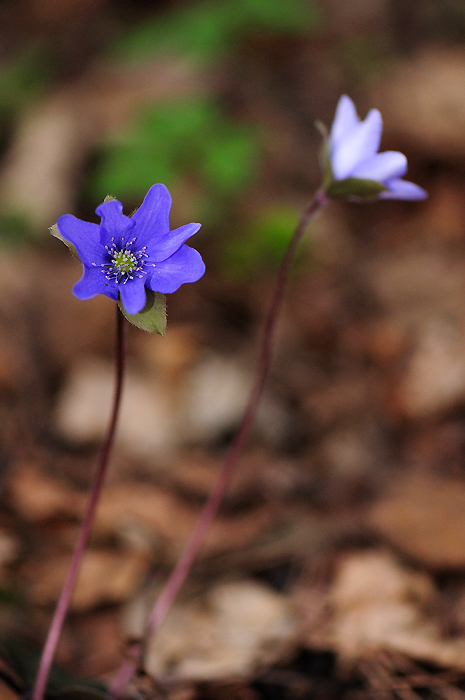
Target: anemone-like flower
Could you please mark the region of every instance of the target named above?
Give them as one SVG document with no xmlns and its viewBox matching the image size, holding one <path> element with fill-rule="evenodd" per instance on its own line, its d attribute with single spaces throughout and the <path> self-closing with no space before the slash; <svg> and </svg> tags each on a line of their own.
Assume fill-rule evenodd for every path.
<svg viewBox="0 0 465 700">
<path fill-rule="evenodd" d="M 175 292 L 182 284 L 196 281 L 204 274 L 205 266 L 199 253 L 183 243 L 200 229 L 200 223 L 191 223 L 170 231 L 169 214 L 171 206 L 171 197 L 165 185 L 157 184 L 150 188 L 140 208 L 130 218 L 122 213 L 123 206 L 117 199 L 109 199 L 97 207 L 96 212 L 101 219 L 100 225 L 83 221 L 69 214 L 60 217 L 57 222 L 58 231 L 63 239 L 73 245 L 84 267 L 83 277 L 74 285 L 73 292 L 80 299 L 88 299 L 102 293 L 116 301 L 119 297 L 128 314 L 138 314 L 146 305 L 146 288 L 164 294 Z"/>
<path fill-rule="evenodd" d="M 422 200 L 428 195 L 422 188 L 415 184 L 401 179 L 407 171 L 407 160 L 404 154 L 396 151 L 386 151 L 378 154 L 382 131 L 382 118 L 379 110 L 371 109 L 363 122 L 359 119 L 353 102 L 348 96 L 342 95 L 338 103 L 328 142 L 328 155 L 331 166 L 333 181 L 341 181 L 353 178 L 360 180 L 377 182 L 385 188 L 376 196 L 385 199 Z"/>
</svg>

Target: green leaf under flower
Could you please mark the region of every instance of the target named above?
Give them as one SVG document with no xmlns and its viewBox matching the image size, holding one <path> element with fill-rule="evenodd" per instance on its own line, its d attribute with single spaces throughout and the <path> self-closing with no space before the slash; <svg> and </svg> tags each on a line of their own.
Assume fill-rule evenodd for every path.
<svg viewBox="0 0 465 700">
<path fill-rule="evenodd" d="M 345 197 L 354 197 L 364 199 L 374 198 L 383 192 L 389 190 L 382 183 L 373 180 L 350 177 L 342 180 L 333 180 L 326 189 L 326 193 L 333 199 Z"/>
<path fill-rule="evenodd" d="M 119 298 L 118 302 L 119 308 L 127 320 L 132 324 L 141 329 L 151 333 L 155 333 L 164 336 L 166 328 L 166 299 L 165 295 L 158 293 L 146 288 L 147 302 L 143 309 L 137 314 L 129 314 Z"/>
</svg>

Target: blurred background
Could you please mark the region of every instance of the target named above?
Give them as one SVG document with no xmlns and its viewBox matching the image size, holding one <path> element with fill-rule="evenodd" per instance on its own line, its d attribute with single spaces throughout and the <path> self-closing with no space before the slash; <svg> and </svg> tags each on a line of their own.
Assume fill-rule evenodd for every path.
<svg viewBox="0 0 465 700">
<path fill-rule="evenodd" d="M 5 647 L 0 681 L 12 698 L 29 679 L 70 559 L 110 405 L 113 376 L 114 303 L 103 296 L 81 303 L 70 292 L 82 268 L 47 230 L 65 212 L 96 222 L 95 208 L 109 193 L 122 201 L 129 215 L 156 181 L 165 183 L 173 196 L 172 227 L 199 220 L 203 227 L 192 242 L 207 262 L 206 277 L 168 297 L 168 329 L 165 339 L 128 327 L 128 368 L 122 418 L 111 473 L 58 657 L 68 675 L 109 680 L 123 657 L 125 640 L 140 633 L 146 611 L 183 547 L 222 462 L 244 406 L 253 373 L 257 339 L 278 264 L 301 211 L 320 183 L 318 119 L 330 125 L 340 93 L 349 93 L 363 119 L 370 108 L 379 107 L 384 119 L 382 150 L 403 150 L 409 159 L 408 178 L 429 190 L 426 202 L 332 203 L 312 226 L 298 254 L 280 322 L 271 377 L 237 477 L 180 602 L 147 658 L 147 667 L 172 698 L 282 698 L 384 693 L 395 695 L 395 679 L 423 671 L 421 692 L 462 699 L 459 671 L 465 671 L 465 4 L 459 0 L 106 0 L 2 0 L 0 14 L 0 632 Z M 425 680 L 436 666 L 458 671 L 433 692 Z M 155 694 L 144 678 L 134 692 Z M 339 670 L 336 660 L 355 670 L 355 679 Z"/>
</svg>

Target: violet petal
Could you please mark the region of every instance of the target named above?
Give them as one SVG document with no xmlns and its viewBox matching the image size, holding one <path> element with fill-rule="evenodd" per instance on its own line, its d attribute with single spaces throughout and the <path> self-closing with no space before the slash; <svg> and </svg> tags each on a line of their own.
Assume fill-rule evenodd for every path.
<svg viewBox="0 0 465 700">
<path fill-rule="evenodd" d="M 407 171 L 407 159 L 404 154 L 394 151 L 388 151 L 376 154 L 370 159 L 362 163 L 353 170 L 352 176 L 363 179 L 369 179 L 381 182 L 402 177 Z"/>
<path fill-rule="evenodd" d="M 138 278 L 129 281 L 125 284 L 120 284 L 119 287 L 120 296 L 125 309 L 130 314 L 135 314 L 140 312 L 144 307 L 146 303 L 146 294 L 144 282 L 145 278 L 140 279 Z"/>
<path fill-rule="evenodd" d="M 337 179 L 343 179 L 352 176 L 354 169 L 360 164 L 374 156 L 378 149 L 380 144 L 382 129 L 382 119 L 379 110 L 371 110 L 368 114 L 365 120 L 358 125 L 349 133 L 347 137 L 334 147 L 330 156 L 334 177 Z"/>
<path fill-rule="evenodd" d="M 166 294 L 175 292 L 182 284 L 197 281 L 205 273 L 205 265 L 198 251 L 184 244 L 180 249 L 169 258 L 162 262 L 156 263 L 150 278 L 145 284 L 154 291 Z"/>
<path fill-rule="evenodd" d="M 190 223 L 173 230 L 162 238 L 153 242 L 151 240 L 147 246 L 147 251 L 151 260 L 158 262 L 166 260 L 170 257 L 182 246 L 185 241 L 197 232 L 200 228 L 202 224 L 194 223 Z"/>
<path fill-rule="evenodd" d="M 351 99 L 346 95 L 342 95 L 337 105 L 335 115 L 329 136 L 330 148 L 335 147 L 344 139 L 348 136 L 351 131 L 360 123 L 355 106 Z"/>
<path fill-rule="evenodd" d="M 90 222 L 85 222 L 70 214 L 66 214 L 58 218 L 57 225 L 59 232 L 64 239 L 74 245 L 81 261 L 86 265 L 90 265 L 94 262 L 98 263 L 102 262 L 105 251 L 100 244 L 100 234 L 98 225 Z"/>
<path fill-rule="evenodd" d="M 387 199 L 395 199 L 416 201 L 425 199 L 429 194 L 422 188 L 411 182 L 400 179 L 394 179 L 384 183 L 388 190 L 380 194 L 378 198 Z"/>
<path fill-rule="evenodd" d="M 118 200 L 110 200 L 99 205 L 96 210 L 97 215 L 101 217 L 100 234 L 100 241 L 103 246 L 109 245 L 114 240 L 118 245 L 124 240 L 128 240 L 130 230 L 134 228 L 135 222 L 128 217 L 122 214 L 123 206 Z"/>
<path fill-rule="evenodd" d="M 78 299 L 85 300 L 89 299 L 99 294 L 103 294 L 115 300 L 118 300 L 118 290 L 116 289 L 114 284 L 109 284 L 104 275 L 101 267 L 88 267 L 84 266 L 84 273 L 80 280 L 74 285 L 73 292 Z"/>
<path fill-rule="evenodd" d="M 169 220 L 169 215 L 172 201 L 168 189 L 162 184 L 155 184 L 149 190 L 141 206 L 136 211 L 130 219 L 136 224 L 135 234 L 137 235 L 138 244 L 142 246 L 155 242 L 160 238 L 168 234 L 170 229 Z"/>
</svg>

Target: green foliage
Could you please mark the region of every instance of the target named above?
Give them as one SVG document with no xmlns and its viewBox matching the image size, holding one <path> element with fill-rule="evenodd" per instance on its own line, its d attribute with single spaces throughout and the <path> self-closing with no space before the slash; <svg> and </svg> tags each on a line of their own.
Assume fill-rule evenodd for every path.
<svg viewBox="0 0 465 700">
<path fill-rule="evenodd" d="M 37 98 L 45 88 L 51 77 L 51 68 L 41 47 L 34 45 L 24 50 L 13 59 L 2 65 L 0 73 L 0 116 L 13 112 Z"/>
<path fill-rule="evenodd" d="M 255 169 L 258 152 L 258 145 L 255 139 L 255 133 L 246 127 L 218 124 L 218 132 L 210 136 L 207 150 L 206 148 L 200 166 L 203 177 L 210 187 L 217 190 L 219 194 L 231 195 L 241 187 L 247 185 Z"/>
<path fill-rule="evenodd" d="M 258 128 L 235 122 L 227 117 L 211 98 L 201 96 L 163 105 L 147 105 L 133 124 L 111 141 L 102 145 L 101 157 L 90 178 L 88 190 L 94 200 L 110 192 L 123 201 L 138 201 L 154 182 L 164 182 L 169 188 L 187 192 L 190 199 L 187 208 L 193 220 L 201 220 L 205 230 L 228 218 L 235 200 L 250 184 L 259 169 L 260 139 Z M 113 56 L 122 61 L 145 61 L 157 56 L 182 57 L 201 64 L 217 61 L 240 45 L 241 41 L 251 35 L 303 35 L 321 26 L 317 0 L 202 0 L 192 3 L 187 2 L 162 15 L 158 14 L 126 32 L 125 36 L 109 48 Z M 233 257 L 256 259 L 265 249 L 264 257 L 274 258 L 279 226 L 275 221 L 276 230 L 268 232 L 265 227 L 253 244 L 242 254 L 229 252 L 231 266 Z M 289 235 L 296 221 L 293 217 L 292 225 L 282 224 L 282 236 Z"/>
<path fill-rule="evenodd" d="M 195 183 L 207 199 L 230 198 L 247 185 L 257 169 L 259 150 L 257 130 L 245 125 L 237 124 L 226 118 L 214 103 L 201 98 L 158 107 L 148 107 L 135 124 L 105 149 L 99 164 L 92 176 L 90 184 L 93 200 L 111 192 L 124 201 L 139 199 L 154 182 L 162 182 L 170 187 L 185 179 Z"/>
<path fill-rule="evenodd" d="M 256 32 L 300 34 L 319 27 L 320 19 L 316 0 L 244 0 L 210 0 L 205 2 L 187 4 L 161 18 L 157 15 L 134 28 L 112 48 L 113 53 L 124 60 L 143 59 L 151 55 L 162 52 L 187 55 L 198 60 L 212 60 L 230 50 L 245 35 Z"/>
<path fill-rule="evenodd" d="M 300 210 L 285 204 L 265 208 L 252 220 L 244 234 L 233 238 L 224 246 L 223 255 L 223 264 L 227 273 L 235 277 L 246 277 L 263 268 L 271 265 L 276 266 L 282 258 L 298 222 Z M 307 246 L 306 241 L 302 245 Z"/>
<path fill-rule="evenodd" d="M 162 294 L 154 292 L 146 287 L 147 301 L 145 307 L 138 314 L 129 314 L 124 307 L 123 303 L 119 299 L 118 304 L 121 311 L 127 320 L 132 324 L 141 329 L 151 333 L 156 333 L 164 337 L 167 323 L 166 316 L 166 297 Z"/>
<path fill-rule="evenodd" d="M 0 238 L 1 242 L 11 245 L 14 245 L 27 242 L 32 239 L 32 233 L 31 222 L 24 213 L 2 211 L 4 212 L 0 212 Z"/>
<path fill-rule="evenodd" d="M 384 72 L 387 64 L 395 58 L 394 49 L 389 43 L 388 36 L 381 32 L 374 35 L 355 34 L 341 40 L 335 49 L 344 77 L 345 82 L 350 85 L 370 84 Z"/>
</svg>

